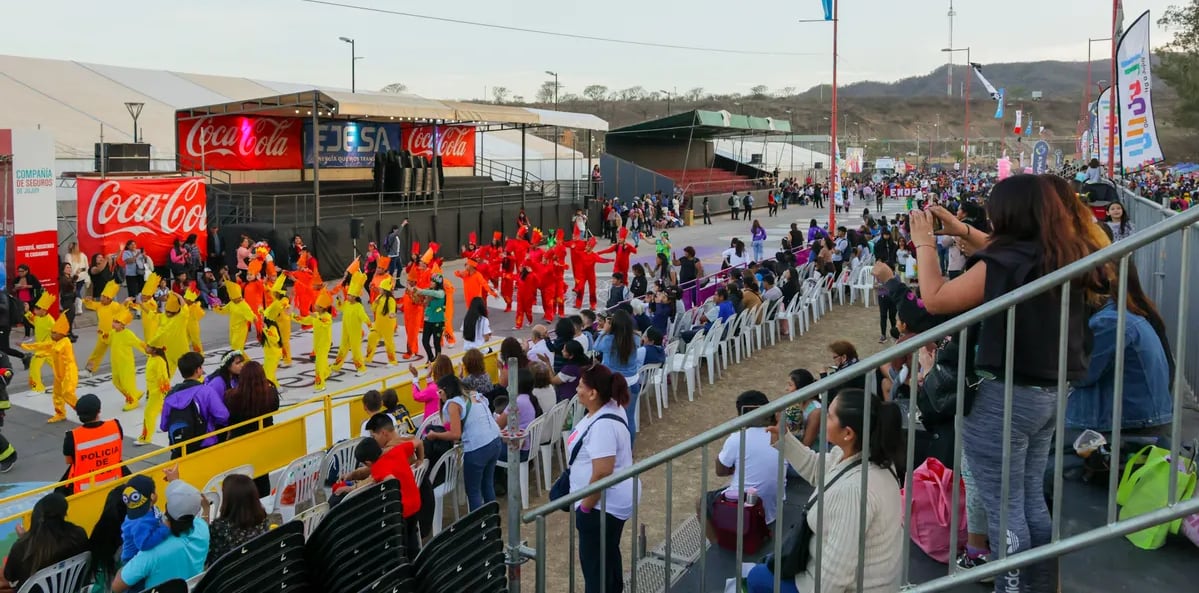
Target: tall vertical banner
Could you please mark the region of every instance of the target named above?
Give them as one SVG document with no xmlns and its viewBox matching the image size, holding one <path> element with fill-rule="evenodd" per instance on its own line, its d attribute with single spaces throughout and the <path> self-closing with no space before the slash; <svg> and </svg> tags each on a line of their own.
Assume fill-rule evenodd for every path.
<svg viewBox="0 0 1199 593">
<path fill-rule="evenodd" d="M 1034 146 L 1033 151 L 1032 166 L 1034 174 L 1040 174 L 1047 173 L 1049 169 L 1048 160 L 1050 149 L 1049 143 L 1044 140 L 1039 140 Z"/>
<path fill-rule="evenodd" d="M 1120 149 L 1119 155 L 1124 169 L 1134 171 L 1164 159 L 1155 125 L 1151 96 L 1150 23 L 1149 11 L 1145 11 L 1123 34 L 1117 47 L 1117 99 L 1119 103 Z"/>
<path fill-rule="evenodd" d="M 8 148 L 12 157 L 11 173 L 8 177 L 6 195 L 11 197 L 11 205 L 5 200 L 5 217 L 12 220 L 11 257 L 6 257 L 8 280 L 11 288 L 18 267 L 25 265 L 40 282 L 44 290 L 57 294 L 58 263 L 57 240 L 57 210 L 55 180 L 55 151 L 53 137 L 47 132 L 29 129 L 0 130 L 0 152 Z"/>
<path fill-rule="evenodd" d="M 1017 136 L 1021 134 L 1022 130 L 1022 124 L 1023 114 L 1022 110 L 1016 110 L 1015 114 L 1014 133 Z"/>
<path fill-rule="evenodd" d="M 1095 153 L 1102 164 L 1106 165 L 1112 144 L 1116 144 L 1115 161 L 1118 166 L 1122 162 L 1121 153 L 1119 149 L 1120 139 L 1118 130 L 1111 134 L 1111 121 L 1110 112 L 1111 106 L 1110 95 L 1112 91 L 1110 86 L 1100 94 L 1096 105 L 1095 130 L 1093 134 L 1093 141 L 1095 145 Z"/>
</svg>

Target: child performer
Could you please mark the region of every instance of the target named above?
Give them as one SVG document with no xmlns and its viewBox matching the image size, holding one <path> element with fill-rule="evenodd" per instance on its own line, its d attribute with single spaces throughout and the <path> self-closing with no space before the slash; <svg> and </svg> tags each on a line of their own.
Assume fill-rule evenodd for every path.
<svg viewBox="0 0 1199 593">
<path fill-rule="evenodd" d="M 56 299 L 55 294 L 49 291 L 44 291 L 37 301 L 32 311 L 25 311 L 25 319 L 33 326 L 35 341 L 41 343 L 51 343 L 51 329 L 55 322 L 54 318 L 49 315 L 49 310 L 53 305 Z M 36 393 L 47 392 L 42 379 L 42 368 L 46 360 L 41 356 L 34 356 L 29 366 L 29 383 L 32 390 Z"/>
<path fill-rule="evenodd" d="M 366 275 L 360 272 L 354 273 L 346 292 L 346 300 L 342 307 L 341 315 L 342 319 L 341 340 L 338 353 L 333 366 L 333 371 L 339 371 L 348 355 L 353 359 L 357 376 L 363 376 L 366 371 L 365 361 L 362 348 L 363 334 L 363 327 L 370 327 L 370 321 L 360 300 L 367 281 Z"/>
<path fill-rule="evenodd" d="M 133 313 L 127 309 L 120 312 L 114 320 L 111 341 L 111 352 L 110 356 L 112 371 L 112 383 L 125 398 L 124 411 L 130 411 L 137 408 L 141 398 L 145 394 L 137 386 L 137 370 L 133 353 L 135 349 L 145 355 L 145 343 L 132 332 L 127 326 L 132 323 Z"/>
<path fill-rule="evenodd" d="M 113 318 L 124 307 L 113 300 L 120 289 L 120 285 L 113 281 L 109 281 L 102 291 L 100 300 L 96 301 L 89 297 L 84 297 L 84 307 L 97 312 L 98 319 L 97 330 L 98 340 L 87 360 L 84 371 L 85 376 L 89 376 L 96 371 L 104 356 L 109 350 Z"/>
<path fill-rule="evenodd" d="M 264 319 L 276 323 L 281 351 L 280 367 L 290 367 L 292 362 L 291 345 L 291 329 L 293 317 L 290 299 L 288 298 L 285 286 L 286 277 L 280 274 L 275 280 L 270 291 L 273 297 L 272 304 L 264 310 Z"/>
<path fill-rule="evenodd" d="M 54 415 L 46 422 L 53 423 L 65 420 L 65 405 L 74 408 L 76 401 L 76 391 L 79 375 L 72 343 L 69 338 L 70 323 L 65 314 L 60 314 L 53 324 L 51 330 L 51 341 L 45 342 L 22 343 L 21 348 L 49 359 L 54 372 L 53 397 Z M 108 303 L 112 303 L 110 296 Z M 99 356 L 103 357 L 103 350 Z"/>
<path fill-rule="evenodd" d="M 326 381 L 330 374 L 329 361 L 328 357 L 332 346 L 332 316 L 330 312 L 332 305 L 332 298 L 329 292 L 322 288 L 317 294 L 314 300 L 312 312 L 308 315 L 296 319 L 303 325 L 313 326 L 313 348 L 316 366 L 315 371 L 314 392 L 323 392 L 326 388 Z"/>
<path fill-rule="evenodd" d="M 199 301 L 199 294 L 193 282 L 186 290 L 183 297 L 186 304 L 188 318 L 187 329 L 188 340 L 191 350 L 204 355 L 200 331 L 200 320 L 207 314 Z"/>
<path fill-rule="evenodd" d="M 170 377 L 167 364 L 165 349 L 147 345 L 146 350 L 147 360 L 145 369 L 147 391 L 146 389 L 147 400 L 144 410 L 143 427 L 141 432 L 134 444 L 138 446 L 150 445 L 154 432 L 160 421 L 164 398 L 170 389 Z"/>
<path fill-rule="evenodd" d="M 229 345 L 235 351 L 241 352 L 244 356 L 246 342 L 249 332 L 249 325 L 256 322 L 256 316 L 244 299 L 241 287 L 233 282 L 227 282 L 226 287 L 230 302 L 223 306 L 214 307 L 214 311 L 220 314 L 229 316 Z"/>
<path fill-rule="evenodd" d="M 394 287 L 392 278 L 388 276 L 381 281 L 378 286 L 380 293 L 372 305 L 374 316 L 374 322 L 367 337 L 367 346 L 366 357 L 368 361 L 373 359 L 379 339 L 382 339 L 387 356 L 387 366 L 397 366 L 395 341 L 394 336 L 397 323 L 397 302 L 392 291 Z"/>
</svg>

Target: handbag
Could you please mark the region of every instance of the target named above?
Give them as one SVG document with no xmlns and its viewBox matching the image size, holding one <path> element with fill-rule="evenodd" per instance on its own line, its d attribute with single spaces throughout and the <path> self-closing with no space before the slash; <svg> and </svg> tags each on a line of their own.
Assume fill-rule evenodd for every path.
<svg viewBox="0 0 1199 593">
<path fill-rule="evenodd" d="M 778 569 L 781 577 L 786 578 L 792 578 L 806 569 L 811 557 L 810 547 L 812 538 L 814 534 L 807 521 L 807 514 L 819 499 L 815 498 L 808 501 L 803 509 L 797 530 L 793 531 L 782 543 L 781 556 Z M 862 463 L 859 457 L 825 485 L 824 492 L 828 492 L 835 483 L 843 476 Z M 773 573 L 775 563 L 773 554 L 768 554 L 762 561 Z"/>
<path fill-rule="evenodd" d="M 563 471 L 554 482 L 550 490 L 549 497 L 551 501 L 558 499 L 569 494 L 570 488 L 570 470 L 581 449 L 582 444 L 590 430 L 601 420 L 608 419 L 619 422 L 627 429 L 628 425 L 625 419 L 613 414 L 605 414 L 597 417 L 587 428 L 578 439 L 572 448 L 566 468 Z M 569 509 L 564 508 L 563 511 L 569 511 Z"/>
<path fill-rule="evenodd" d="M 937 351 L 934 366 L 926 375 L 917 390 L 916 401 L 922 420 L 926 424 L 935 424 L 945 422 L 952 422 L 956 413 L 957 395 L 958 341 L 950 340 Z M 966 374 L 963 409 L 968 416 L 983 379 L 976 373 L 974 365 L 974 349 L 968 347 L 966 357 Z"/>
<path fill-rule="evenodd" d="M 1194 459 L 1180 456 L 1177 460 L 1171 459 L 1170 450 L 1150 445 L 1143 448 L 1130 459 L 1125 468 L 1117 490 L 1117 503 L 1121 505 L 1119 516 L 1121 521 L 1166 507 L 1168 502 L 1168 487 L 1171 471 L 1177 472 L 1177 495 L 1179 500 L 1190 498 L 1193 494 L 1196 486 L 1196 467 Z M 1179 534 L 1182 519 L 1157 525 L 1126 535 L 1127 539 L 1139 548 L 1149 550 L 1156 549 L 1164 545 L 1167 533 Z"/>
<path fill-rule="evenodd" d="M 911 516 L 910 539 L 931 558 L 945 565 L 958 552 L 949 550 L 953 487 L 957 487 L 960 491 L 957 513 L 959 517 L 957 546 L 962 549 L 965 545 L 967 537 L 965 498 L 965 485 L 937 458 L 928 458 L 913 472 L 911 484 Z M 901 498 L 904 493 L 901 489 Z"/>
</svg>

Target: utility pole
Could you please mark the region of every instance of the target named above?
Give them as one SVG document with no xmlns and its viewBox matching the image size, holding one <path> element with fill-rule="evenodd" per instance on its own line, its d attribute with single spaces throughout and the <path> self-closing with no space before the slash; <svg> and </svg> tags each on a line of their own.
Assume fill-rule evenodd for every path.
<svg viewBox="0 0 1199 593">
<path fill-rule="evenodd" d="M 558 157 L 559 129 L 556 125 L 554 131 L 554 177 L 555 197 L 560 198 L 560 194 L 558 182 Z M 545 73 L 554 77 L 554 103 L 555 111 L 558 111 L 558 100 L 559 76 L 557 72 L 546 70 Z"/>
<path fill-rule="evenodd" d="M 947 47 L 953 48 L 953 25 L 956 14 L 953 7 L 953 0 L 949 0 L 948 21 L 949 25 L 948 34 L 948 43 Z M 953 76 L 952 70 L 953 64 L 953 54 L 948 52 L 947 77 L 947 95 L 952 98 Z"/>
<path fill-rule="evenodd" d="M 351 45 L 351 92 L 356 93 L 356 63 L 357 59 L 356 52 L 355 40 L 347 37 L 342 36 L 338 39 Z"/>
</svg>

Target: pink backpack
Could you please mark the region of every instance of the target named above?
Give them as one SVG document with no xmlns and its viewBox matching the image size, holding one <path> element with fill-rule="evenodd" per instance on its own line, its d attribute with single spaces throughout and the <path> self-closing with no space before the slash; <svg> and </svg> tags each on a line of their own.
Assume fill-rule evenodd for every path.
<svg viewBox="0 0 1199 593">
<path fill-rule="evenodd" d="M 965 487 L 960 479 L 955 479 L 954 473 L 937 459 L 930 457 L 914 471 L 912 476 L 911 497 L 911 540 L 932 559 L 944 564 L 965 548 L 967 533 L 965 503 Z M 958 505 L 958 526 L 957 551 L 950 555 L 950 545 L 951 509 L 954 483 L 960 489 Z"/>
</svg>

